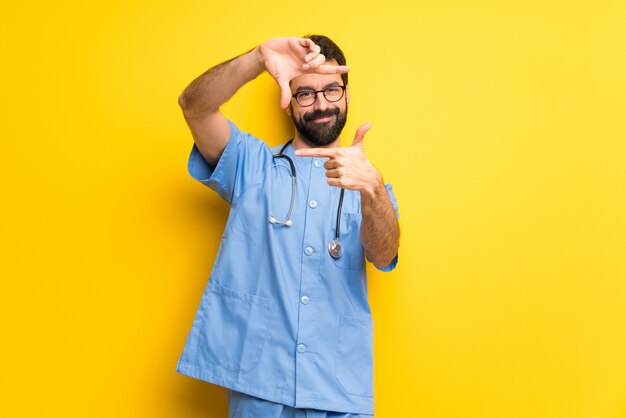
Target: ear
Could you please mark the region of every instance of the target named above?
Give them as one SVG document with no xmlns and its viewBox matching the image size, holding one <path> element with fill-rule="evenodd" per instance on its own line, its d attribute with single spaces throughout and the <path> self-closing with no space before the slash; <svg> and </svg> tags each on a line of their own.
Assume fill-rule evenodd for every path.
<svg viewBox="0 0 626 418">
<path fill-rule="evenodd" d="M 349 104 L 350 98 L 349 90 L 349 86 L 347 84 L 346 86 L 346 92 L 345 90 L 346 98 L 346 104 Z"/>
<path fill-rule="evenodd" d="M 290 101 L 289 106 L 286 107 L 288 108 L 285 108 L 286 113 L 291 117 L 292 117 L 292 104 Z"/>
</svg>

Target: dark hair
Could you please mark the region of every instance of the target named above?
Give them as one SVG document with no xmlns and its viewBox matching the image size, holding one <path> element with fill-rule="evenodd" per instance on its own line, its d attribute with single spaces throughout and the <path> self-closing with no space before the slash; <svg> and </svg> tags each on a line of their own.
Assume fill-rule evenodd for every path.
<svg viewBox="0 0 626 418">
<path fill-rule="evenodd" d="M 315 44 L 319 46 L 321 50 L 321 54 L 325 56 L 326 60 L 335 60 L 340 65 L 346 65 L 346 59 L 342 51 L 337 44 L 336 44 L 329 38 L 323 35 L 306 35 L 304 37 L 312 40 Z M 341 74 L 344 85 L 348 85 L 348 73 Z"/>
</svg>

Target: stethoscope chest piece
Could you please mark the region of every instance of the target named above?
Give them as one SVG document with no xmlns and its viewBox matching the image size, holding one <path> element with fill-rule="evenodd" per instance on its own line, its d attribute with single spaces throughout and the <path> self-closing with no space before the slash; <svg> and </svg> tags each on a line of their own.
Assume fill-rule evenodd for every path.
<svg viewBox="0 0 626 418">
<path fill-rule="evenodd" d="M 331 256 L 336 259 L 340 258 L 343 254 L 343 249 L 342 245 L 338 239 L 332 239 L 328 244 L 328 250 Z"/>
</svg>

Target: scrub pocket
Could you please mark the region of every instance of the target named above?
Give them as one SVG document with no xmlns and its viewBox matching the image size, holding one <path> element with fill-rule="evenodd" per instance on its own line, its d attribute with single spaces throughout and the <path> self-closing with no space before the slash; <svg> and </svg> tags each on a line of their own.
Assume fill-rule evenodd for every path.
<svg viewBox="0 0 626 418">
<path fill-rule="evenodd" d="M 343 254 L 340 258 L 334 259 L 326 252 L 333 261 L 336 266 L 344 269 L 355 270 L 359 270 L 364 269 L 364 252 L 360 238 L 360 227 L 362 214 L 358 213 L 352 213 L 344 212 L 341 214 L 340 233 L 339 239 L 344 249 Z M 332 218 L 331 236 L 328 241 L 335 238 L 336 234 L 336 216 Z"/>
<path fill-rule="evenodd" d="M 340 324 L 339 336 L 336 359 L 336 377 L 339 383 L 345 392 L 349 394 L 365 397 L 373 397 L 373 321 L 370 319 L 363 319 L 347 316 L 342 316 Z"/>
<path fill-rule="evenodd" d="M 204 359 L 208 362 L 239 373 L 247 373 L 259 364 L 268 334 L 268 325 L 271 321 L 274 302 L 270 299 L 233 290 L 216 283 L 211 279 L 208 284 L 208 291 L 206 297 L 202 331 L 199 350 Z"/>
</svg>

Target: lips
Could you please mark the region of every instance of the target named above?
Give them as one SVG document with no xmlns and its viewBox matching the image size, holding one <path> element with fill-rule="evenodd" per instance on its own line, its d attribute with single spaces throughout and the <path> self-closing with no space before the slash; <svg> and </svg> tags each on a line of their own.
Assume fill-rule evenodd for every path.
<svg viewBox="0 0 626 418">
<path fill-rule="evenodd" d="M 322 122 L 326 122 L 332 120 L 332 116 L 337 116 L 340 112 L 339 108 L 335 107 L 324 111 L 315 111 L 302 115 L 305 122 L 313 121 L 321 123 Z"/>
<path fill-rule="evenodd" d="M 324 117 L 312 119 L 312 121 L 316 123 L 320 123 L 327 122 L 332 120 L 332 117 L 328 116 L 330 117 Z"/>
</svg>

